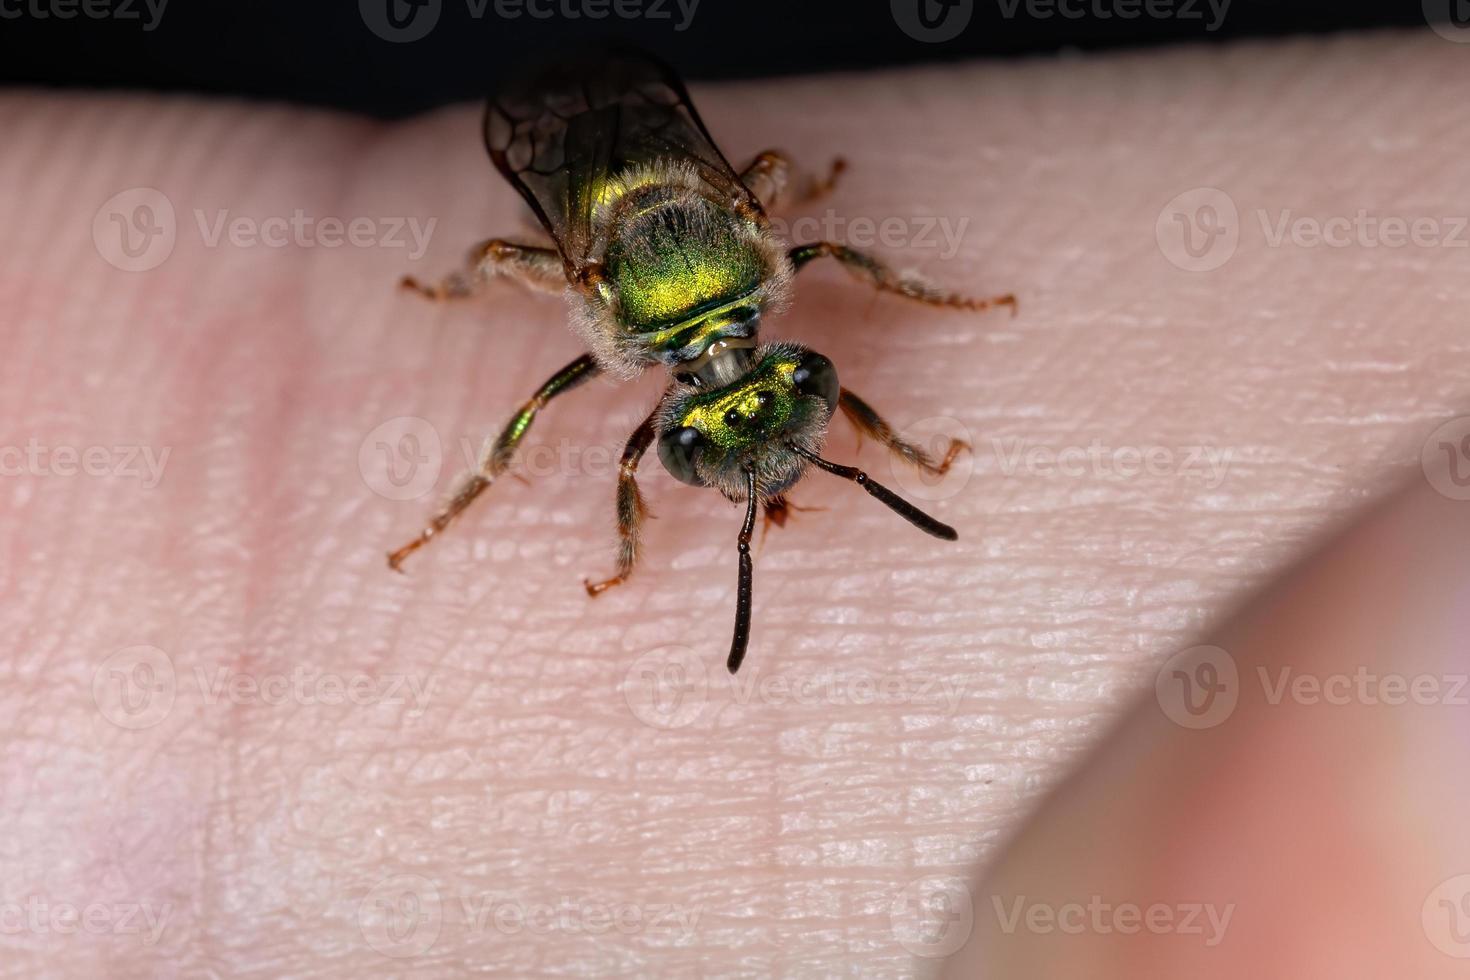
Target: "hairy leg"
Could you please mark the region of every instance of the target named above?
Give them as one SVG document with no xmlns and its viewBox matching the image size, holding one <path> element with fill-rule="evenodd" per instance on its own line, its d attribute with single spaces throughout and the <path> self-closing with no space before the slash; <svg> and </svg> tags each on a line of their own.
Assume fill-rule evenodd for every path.
<svg viewBox="0 0 1470 980">
<path fill-rule="evenodd" d="M 597 368 L 591 355 L 583 355 L 570 363 L 546 381 L 512 418 L 483 454 L 478 470 L 465 479 L 444 508 L 435 515 L 417 537 L 388 555 L 388 564 L 394 570 L 401 571 L 403 561 L 445 529 L 508 468 L 517 448 L 541 409 L 553 398 L 580 385 L 597 373 Z"/>
<path fill-rule="evenodd" d="M 797 272 L 816 258 L 829 257 L 835 259 L 851 274 L 883 291 L 896 294 L 934 306 L 958 308 L 973 311 L 981 311 L 996 306 L 1009 306 L 1015 316 L 1017 305 L 1014 295 L 1008 294 L 987 298 L 975 298 L 943 290 L 919 277 L 900 274 L 866 253 L 836 243 L 823 241 L 795 246 L 787 254 Z"/>
<path fill-rule="evenodd" d="M 897 456 L 914 466 L 933 475 L 940 476 L 948 472 L 955 458 L 962 452 L 971 448 L 968 443 L 951 437 L 941 458 L 937 461 L 922 448 L 901 438 L 882 417 L 864 401 L 844 386 L 839 397 L 839 407 L 860 434 L 871 437 Z"/>
<path fill-rule="evenodd" d="M 631 435 L 624 449 L 620 463 L 616 500 L 617 526 L 619 541 L 615 573 L 609 578 L 597 582 L 583 581 L 589 596 L 597 596 L 611 587 L 624 583 L 630 576 L 638 559 L 642 524 L 649 513 L 636 481 L 636 469 L 655 436 L 655 411 Z"/>
<path fill-rule="evenodd" d="M 777 150 L 767 150 L 758 154 L 739 176 L 767 211 L 777 211 L 784 207 L 802 204 L 817 200 L 831 192 L 848 165 L 842 157 L 834 158 L 825 177 L 801 174 L 787 155 Z"/>
<path fill-rule="evenodd" d="M 567 286 L 562 259 L 556 249 L 518 244 L 496 238 L 481 243 L 472 249 L 464 269 L 455 271 L 434 283 L 426 284 L 411 276 L 404 276 L 400 282 L 402 288 L 414 291 L 433 301 L 467 298 L 477 294 L 495 277 L 507 277 L 539 291 L 558 292 Z"/>
</svg>

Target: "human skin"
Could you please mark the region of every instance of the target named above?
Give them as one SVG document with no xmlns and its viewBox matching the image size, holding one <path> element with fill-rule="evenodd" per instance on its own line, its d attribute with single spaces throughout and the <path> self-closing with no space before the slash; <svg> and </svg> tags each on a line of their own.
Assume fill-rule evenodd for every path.
<svg viewBox="0 0 1470 980">
<path fill-rule="evenodd" d="M 929 488 L 836 422 L 826 455 L 860 465 L 960 531 L 955 545 L 928 539 L 849 484 L 814 473 L 791 494 L 800 512 L 757 550 L 751 654 L 733 684 L 722 667 L 734 610 L 738 510 L 645 464 L 639 477 L 654 513 L 631 582 L 591 601 L 580 582 L 610 573 L 616 453 L 658 396 L 660 378 L 586 387 L 551 403 L 526 442 L 542 449 L 395 576 L 383 556 L 416 532 L 472 448 L 579 349 L 559 301 L 498 282 L 478 299 L 437 306 L 393 288 L 399 276 L 447 273 L 474 240 L 529 234 L 518 199 L 489 168 L 469 105 L 393 124 L 232 101 L 12 93 L 0 100 L 0 215 L 8 250 L 0 272 L 0 445 L 5 446 L 0 682 L 0 975 L 421 975 L 904 976 L 987 961 L 1006 975 L 1138 975 L 1182 962 L 1196 975 L 1370 976 L 1402 963 L 1435 977 L 1461 966 L 1416 926 L 1432 888 L 1470 869 L 1462 843 L 1464 779 L 1446 706 L 1329 710 L 1244 696 L 1235 716 L 1202 732 L 1169 722 L 1153 681 L 1172 653 L 1206 641 L 1224 648 L 1247 678 L 1259 666 L 1461 672 L 1464 504 L 1445 497 L 1419 471 L 1427 437 L 1465 404 L 1467 299 L 1463 167 L 1465 50 L 1428 32 L 694 87 L 704 117 L 732 159 L 778 145 L 812 168 L 841 153 L 852 165 L 833 196 L 797 211 L 852 242 L 857 216 L 900 228 L 872 251 L 957 290 L 1018 295 L 1019 316 L 939 311 L 880 296 L 820 263 L 800 274 L 794 306 L 763 329 L 828 353 L 848 384 L 900 427 L 968 438 L 974 454 Z M 992 893 L 1060 905 L 1099 893 L 1110 902 L 1236 904 L 1226 936 L 1001 933 Z M 437 220 L 422 258 L 403 247 L 206 243 L 218 219 L 288 217 Z M 156 188 L 175 209 L 173 252 L 148 271 L 119 270 L 106 201 L 132 188 Z M 1217 187 L 1238 209 L 1239 243 L 1221 266 L 1171 245 L 1170 199 Z M 1320 220 L 1375 216 L 1432 219 L 1439 244 L 1268 242 L 1283 213 Z M 381 448 L 432 430 L 443 448 L 431 493 L 396 501 Z M 971 902 L 971 925 L 913 911 L 937 889 Z M 105 447 L 92 475 L 69 473 L 65 448 Z M 125 447 L 169 452 L 155 481 Z M 93 907 L 91 930 L 52 913 Z M 925 220 L 960 230 L 954 254 Z"/>
</svg>

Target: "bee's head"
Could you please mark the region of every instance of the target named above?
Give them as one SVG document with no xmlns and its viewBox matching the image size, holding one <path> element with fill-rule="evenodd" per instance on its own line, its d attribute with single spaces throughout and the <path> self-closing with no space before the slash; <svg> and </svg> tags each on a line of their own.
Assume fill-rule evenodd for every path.
<svg viewBox="0 0 1470 980">
<path fill-rule="evenodd" d="M 746 472 L 753 472 L 764 494 L 779 494 L 798 480 L 806 464 L 793 446 L 815 453 L 820 447 L 828 423 L 838 403 L 840 389 L 835 368 L 825 356 L 793 344 L 767 344 L 755 350 L 749 370 L 725 386 L 707 389 L 682 384 L 675 387 L 660 409 L 658 453 L 663 466 L 678 480 L 692 485 L 714 487 L 734 501 L 746 496 Z"/>
<path fill-rule="evenodd" d="M 811 465 L 861 486 L 871 496 L 926 533 L 945 540 L 956 540 L 955 529 L 931 517 L 872 479 L 860 469 L 823 459 L 818 452 L 830 419 L 839 404 L 858 420 L 873 412 L 840 387 L 835 369 L 826 357 L 798 345 L 781 343 L 749 348 L 720 348 L 709 370 L 676 381 L 659 408 L 657 420 L 659 458 L 671 475 L 685 483 L 716 488 L 731 501 L 745 501 L 745 518 L 738 541 L 739 567 L 735 628 L 726 668 L 735 673 L 743 660 L 749 638 L 753 567 L 749 546 L 759 503 L 785 492 Z M 723 384 L 705 384 L 706 378 L 734 377 Z"/>
</svg>

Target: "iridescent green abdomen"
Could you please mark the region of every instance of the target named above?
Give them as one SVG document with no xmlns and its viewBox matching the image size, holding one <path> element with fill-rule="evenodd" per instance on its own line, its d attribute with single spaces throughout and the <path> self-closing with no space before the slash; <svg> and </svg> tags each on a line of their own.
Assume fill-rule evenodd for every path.
<svg viewBox="0 0 1470 980">
<path fill-rule="evenodd" d="M 758 313 L 752 299 L 770 274 L 766 257 L 739 215 L 696 196 L 671 194 L 659 188 L 648 188 L 629 201 L 605 256 L 606 274 L 618 296 L 618 320 L 623 330 L 635 336 L 649 358 L 673 365 L 700 357 L 717 338 L 754 336 Z"/>
</svg>

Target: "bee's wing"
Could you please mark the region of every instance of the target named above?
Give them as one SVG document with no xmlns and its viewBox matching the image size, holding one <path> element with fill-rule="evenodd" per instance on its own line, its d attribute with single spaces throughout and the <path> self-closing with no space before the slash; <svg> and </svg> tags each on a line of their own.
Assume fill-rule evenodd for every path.
<svg viewBox="0 0 1470 980">
<path fill-rule="evenodd" d="M 531 206 L 574 271 L 595 262 L 592 221 L 593 205 L 607 178 L 629 167 L 665 159 L 690 163 L 714 190 L 759 209 L 758 203 L 714 143 L 697 114 L 681 81 L 665 66 L 641 56 L 619 55 L 591 64 L 558 69 L 491 99 L 484 122 L 485 143 L 498 169 Z"/>
</svg>

